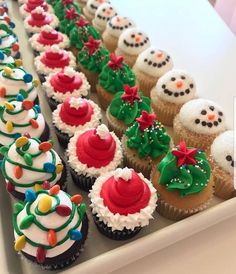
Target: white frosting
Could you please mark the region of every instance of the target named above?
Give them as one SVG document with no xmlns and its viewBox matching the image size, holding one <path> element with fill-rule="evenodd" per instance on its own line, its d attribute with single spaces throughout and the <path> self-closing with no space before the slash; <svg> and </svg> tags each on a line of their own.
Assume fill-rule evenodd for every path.
<svg viewBox="0 0 236 274">
<path fill-rule="evenodd" d="M 0 60 L 0 69 L 3 69 L 6 65 L 7 64 L 14 64 L 15 62 L 14 58 L 11 56 L 7 56 L 5 53 L 4 55 L 4 59 L 2 60 Z"/>
<path fill-rule="evenodd" d="M 118 48 L 130 55 L 138 55 L 150 46 L 150 41 L 146 33 L 136 28 L 132 28 L 125 30 L 120 36 L 118 42 Z"/>
<path fill-rule="evenodd" d="M 29 14 L 33 11 L 30 12 L 26 11 L 27 2 L 26 2 L 21 6 L 20 6 L 19 10 L 22 17 L 25 18 L 29 15 L 31 15 Z M 48 8 L 47 12 L 49 13 L 53 13 L 53 9 L 51 5 L 47 4 Z"/>
<path fill-rule="evenodd" d="M 96 134 L 102 139 L 106 139 L 109 134 L 109 131 L 106 125 L 104 124 L 99 125 L 96 129 Z"/>
<path fill-rule="evenodd" d="M 69 97 L 78 97 L 85 96 L 85 98 L 88 94 L 90 89 L 90 85 L 87 80 L 87 79 L 84 74 L 80 72 L 76 72 L 77 75 L 78 73 L 82 80 L 82 84 L 79 89 L 76 89 L 71 92 L 62 93 L 60 92 L 55 92 L 55 90 L 53 86 L 51 85 L 50 81 L 52 77 L 53 77 L 55 73 L 51 73 L 46 77 L 46 81 L 43 84 L 44 89 L 48 97 L 52 98 L 58 102 L 63 102 Z"/>
<path fill-rule="evenodd" d="M 35 57 L 34 63 L 37 71 L 38 72 L 45 75 L 49 75 L 47 74 L 58 72 L 62 70 L 62 67 L 56 68 L 50 68 L 48 67 L 44 64 L 41 61 L 42 56 L 46 53 L 45 52 L 41 52 L 39 56 Z M 76 68 L 76 58 L 73 54 L 73 53 L 69 51 L 63 50 L 63 52 L 69 55 L 69 60 L 70 58 L 69 65 L 71 67 Z M 52 45 L 55 46 L 57 45 Z M 51 48 L 52 50 L 52 47 Z"/>
<path fill-rule="evenodd" d="M 135 27 L 135 23 L 130 19 L 126 17 L 123 17 L 118 15 L 113 17 L 112 17 L 107 24 L 106 29 L 107 32 L 111 35 L 117 38 L 119 38 L 122 32 L 123 33 L 126 29 L 130 28 L 134 28 Z"/>
<path fill-rule="evenodd" d="M 56 127 L 62 132 L 68 134 L 70 137 L 74 135 L 76 133 L 75 132 L 91 128 L 96 128 L 100 123 L 101 118 L 102 120 L 102 116 L 101 111 L 98 105 L 96 104 L 91 100 L 84 99 L 82 100 L 87 100 L 92 107 L 93 109 L 93 114 L 91 115 L 91 119 L 90 121 L 85 123 L 84 125 L 74 126 L 69 125 L 62 121 L 60 115 L 59 115 L 61 108 L 62 104 L 60 104 L 58 105 L 56 110 L 53 111 L 53 122 Z"/>
<path fill-rule="evenodd" d="M 40 199 L 44 194 L 39 194 L 37 198 L 30 207 L 30 212 L 36 217 L 37 221 L 49 229 L 55 229 L 61 226 L 67 222 L 71 215 L 65 217 L 60 215 L 55 212 L 53 212 L 47 215 L 40 215 L 36 214 L 35 210 L 37 206 Z M 27 238 L 34 242 L 38 244 L 44 245 L 48 245 L 47 235 L 47 231 L 43 230 L 33 223 L 28 229 L 21 230 Z M 52 249 L 48 249 L 46 254 L 46 258 L 51 258 L 59 255 L 67 251 L 75 242 L 75 241 L 68 238 L 65 242 L 60 245 L 53 247 Z M 70 229 L 73 229 L 80 218 L 80 217 L 76 209 L 74 216 L 67 226 L 63 229 L 55 233 L 57 237 L 57 242 L 63 240 L 67 235 Z M 58 196 L 61 205 L 65 205 L 72 209 L 72 203 L 70 199 L 66 193 L 62 191 L 60 191 L 57 196 Z M 37 248 L 26 242 L 26 244 L 22 251 L 32 256 L 36 257 L 37 252 Z M 17 223 L 18 229 L 22 220 L 27 216 L 26 207 L 17 215 Z M 52 197 L 52 206 L 56 205 L 56 199 Z M 18 237 L 17 233 L 14 230 L 15 239 L 19 238 Z M 81 230 L 82 222 L 76 230 Z"/>
<path fill-rule="evenodd" d="M 99 31 L 103 32 L 105 30 L 107 23 L 113 16 L 117 15 L 117 13 L 115 9 L 111 4 L 107 3 L 103 3 L 103 4 L 99 6 L 95 14 L 95 18 L 93 19 L 93 23 L 94 27 L 96 27 Z"/>
<path fill-rule="evenodd" d="M 100 5 L 102 5 L 104 3 L 110 3 L 110 1 L 108 0 L 88 0 L 86 5 L 85 7 L 88 12 L 95 15 L 96 11 Z"/>
<path fill-rule="evenodd" d="M 138 69 L 146 74 L 156 78 L 159 78 L 173 68 L 173 62 L 171 58 L 167 52 L 150 47 L 141 53 L 138 57 L 135 65 Z"/>
<path fill-rule="evenodd" d="M 129 181 L 132 177 L 132 169 L 130 169 L 127 167 L 123 168 L 117 168 L 114 172 L 114 177 L 117 182 L 120 178 L 121 178 L 126 181 Z"/>
<path fill-rule="evenodd" d="M 9 35 L 4 31 L 0 31 L 0 34 L 2 41 L 0 45 L 0 49 L 4 49 L 10 47 L 15 43 L 17 42 L 17 38 L 13 35 Z M 6 37 L 1 37 L 4 36 L 5 36 L 6 34 Z"/>
<path fill-rule="evenodd" d="M 122 152 L 121 143 L 117 136 L 112 132 L 109 133 L 113 136 L 112 137 L 116 143 L 116 147 L 114 157 L 112 161 L 106 166 L 99 168 L 92 167 L 88 167 L 87 165 L 80 162 L 76 154 L 76 145 L 78 137 L 85 132 L 91 129 L 85 129 L 85 130 L 77 132 L 75 134 L 70 140 L 67 151 L 68 158 L 68 162 L 70 165 L 77 173 L 82 174 L 85 176 L 88 176 L 97 177 L 107 172 L 115 169 L 121 164 L 123 156 L 122 157 Z"/>
<path fill-rule="evenodd" d="M 151 182 L 145 178 L 141 173 L 138 173 L 139 177 L 148 185 L 151 194 L 149 202 L 147 206 L 142 209 L 138 212 L 133 214 L 124 215 L 120 215 L 119 213 L 113 214 L 115 213 L 111 212 L 107 206 L 105 206 L 103 199 L 100 195 L 102 188 L 103 184 L 111 177 L 115 175 L 116 171 L 112 171 L 108 173 L 99 177 L 95 182 L 88 196 L 90 197 L 91 203 L 92 213 L 97 215 L 98 219 L 103 222 L 114 231 L 115 230 L 122 230 L 125 228 L 133 230 L 137 227 L 141 226 L 142 227 L 149 225 L 149 220 L 154 218 L 152 215 L 156 207 L 157 197 L 156 191 Z"/>
<path fill-rule="evenodd" d="M 233 175 L 234 170 L 234 166 L 233 166 L 235 162 L 234 157 L 234 131 L 230 130 L 226 131 L 218 136 L 214 141 L 211 146 L 211 154 L 215 162 L 224 170 L 228 172 Z"/>
<path fill-rule="evenodd" d="M 184 127 L 185 127 L 191 131 L 198 133 L 207 135 L 220 133 L 222 131 L 226 130 L 225 116 L 221 107 L 214 102 L 209 100 L 203 99 L 194 99 L 184 104 L 180 110 L 179 114 L 179 118 Z M 207 126 L 210 122 L 211 127 Z M 214 108 L 212 111 L 210 107 Z M 213 115 L 216 117 L 209 117 Z M 216 122 L 217 126 L 213 124 Z"/>
</svg>

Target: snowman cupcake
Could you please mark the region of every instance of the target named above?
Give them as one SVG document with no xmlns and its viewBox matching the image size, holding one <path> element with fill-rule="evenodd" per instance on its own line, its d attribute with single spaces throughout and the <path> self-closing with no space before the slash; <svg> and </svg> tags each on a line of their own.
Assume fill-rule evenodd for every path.
<svg viewBox="0 0 236 274">
<path fill-rule="evenodd" d="M 211 155 L 212 169 L 213 177 L 215 184 L 215 195 L 223 199 L 227 199 L 231 198 L 235 196 L 234 181 L 234 169 L 235 165 L 234 150 L 234 131 L 228 130 L 218 136 L 214 141 L 211 146 Z"/>
<path fill-rule="evenodd" d="M 91 23 L 93 19 L 94 19 L 96 11 L 100 5 L 102 5 L 104 3 L 110 3 L 110 1 L 108 0 L 88 0 L 85 7 L 83 8 L 83 12 L 86 17 Z"/>
<path fill-rule="evenodd" d="M 173 68 L 173 62 L 170 56 L 167 52 L 150 47 L 140 54 L 136 61 L 135 66 L 134 64 L 133 70 L 136 76 L 137 82 L 141 91 L 145 94 L 143 95 L 150 97 L 150 92 L 151 90 L 155 85 L 158 79 L 166 73 Z"/>
<path fill-rule="evenodd" d="M 123 17 L 118 15 L 113 17 L 112 17 L 107 24 L 105 30 L 102 35 L 104 44 L 110 52 L 114 52 L 116 49 L 118 45 L 118 40 L 121 34 L 127 29 L 135 27 L 135 25 L 133 21 L 126 17 Z"/>
<path fill-rule="evenodd" d="M 221 107 L 214 102 L 209 100 L 203 99 L 194 99 L 184 104 L 181 108 L 179 113 L 175 118 L 173 124 L 174 136 L 174 140 L 175 144 L 179 143 L 181 140 L 185 140 L 188 146 L 194 147 L 198 147 L 208 152 L 209 148 L 213 141 L 218 135 L 226 130 L 225 116 Z"/>
<path fill-rule="evenodd" d="M 172 126 L 174 118 L 179 112 L 182 105 L 190 100 L 194 99 L 196 96 L 196 84 L 194 80 L 191 75 L 186 72 L 182 70 L 171 70 L 161 77 L 158 81 L 156 85 L 151 91 L 151 99 L 152 107 L 158 118 L 164 125 L 168 126 Z"/>
<path fill-rule="evenodd" d="M 150 41 L 146 33 L 143 32 L 136 28 L 130 28 L 122 33 L 119 38 L 118 43 L 118 47 L 115 51 L 117 55 L 121 55 L 123 56 L 126 63 L 131 67 L 135 64 L 137 57 L 145 50 L 150 47 Z"/>
<path fill-rule="evenodd" d="M 111 4 L 107 3 L 104 3 L 100 6 L 99 6 L 95 14 L 95 17 L 92 22 L 94 27 L 102 34 L 104 31 L 106 27 L 107 23 L 112 17 L 117 15 L 117 13 L 115 9 Z"/>
<path fill-rule="evenodd" d="M 20 14 L 21 14 L 23 18 L 25 18 L 36 8 L 40 6 L 41 7 L 42 7 L 45 12 L 47 12 L 52 13 L 53 11 L 52 7 L 44 0 L 27 0 L 20 8 Z"/>
</svg>

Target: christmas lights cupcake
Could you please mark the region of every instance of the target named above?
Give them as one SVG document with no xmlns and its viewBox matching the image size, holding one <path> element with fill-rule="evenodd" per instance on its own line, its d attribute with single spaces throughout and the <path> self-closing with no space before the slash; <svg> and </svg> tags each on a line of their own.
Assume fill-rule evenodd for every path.
<svg viewBox="0 0 236 274">
<path fill-rule="evenodd" d="M 171 139 L 162 124 L 156 119 L 156 115 L 153 113 L 149 113 L 143 109 L 141 116 L 127 129 L 125 134 L 122 138 L 122 145 L 124 157 L 124 163 L 126 166 L 134 168 L 135 170 L 143 173 L 146 178 L 150 178 L 150 174 L 153 166 L 160 162 L 161 159 L 163 158 L 170 148 L 171 144 Z"/>
<path fill-rule="evenodd" d="M 66 10 L 70 10 L 72 9 L 78 14 L 80 14 L 80 9 L 78 5 L 75 1 L 71 0 L 57 0 L 57 1 L 54 7 L 54 11 L 56 16 L 58 17 L 59 21 L 63 20 L 65 18 L 66 14 Z"/>
<path fill-rule="evenodd" d="M 117 15 L 117 13 L 114 7 L 109 3 L 102 3 L 104 4 L 100 5 L 96 11 L 95 16 L 92 22 L 94 27 L 102 34 L 104 31 L 106 27 L 107 23 L 112 17 Z"/>
<path fill-rule="evenodd" d="M 151 180 L 158 193 L 159 200 L 157 208 L 158 212 L 165 217 L 174 220 L 179 220 L 194 214 L 205 209 L 208 205 L 213 195 L 213 182 L 210 165 L 204 152 L 199 149 L 186 147 L 186 143 L 182 141 L 179 145 L 169 152 L 155 169 L 152 174 Z"/>
<path fill-rule="evenodd" d="M 33 10 L 38 7 L 42 7 L 45 12 L 53 13 L 53 10 L 51 6 L 44 0 L 28 0 L 19 8 L 20 14 L 21 14 L 23 18 L 25 18 L 29 15 L 30 15 Z"/>
<path fill-rule="evenodd" d="M 37 105 L 39 102 L 38 97 L 38 93 L 39 91 L 37 87 L 38 87 L 39 81 L 35 79 L 33 79 L 32 75 L 24 70 L 24 68 L 20 67 L 12 68 L 8 67 L 4 67 L 4 69 L 0 70 L 0 104 L 11 99 L 13 99 L 17 97 L 17 96 L 19 92 L 23 98 L 23 99 L 27 99 L 36 103 Z"/>
<path fill-rule="evenodd" d="M 111 53 L 109 62 L 105 65 L 103 67 L 98 79 L 98 84 L 96 87 L 97 92 L 99 101 L 101 106 L 105 111 L 111 102 L 115 94 L 123 90 L 123 86 L 126 84 L 130 86 L 134 86 L 136 81 L 135 75 L 129 66 L 123 62 L 123 57 L 121 56 L 117 56 L 113 53 Z"/>
<path fill-rule="evenodd" d="M 124 91 L 118 92 L 114 97 L 111 103 L 106 112 L 106 117 L 108 122 L 108 126 L 110 130 L 115 132 L 115 133 L 120 139 L 129 126 L 135 122 L 135 119 L 141 115 L 142 110 L 146 110 L 149 114 L 151 110 L 150 103 L 150 98 L 146 97 L 140 92 L 138 92 L 138 86 L 131 87 L 128 85 L 124 85 Z"/>
<path fill-rule="evenodd" d="M 64 189 L 66 186 L 66 179 L 67 175 L 64 163 L 58 155 L 52 148 L 52 141 L 42 142 L 35 138 L 30 138 L 28 132 L 25 135 L 20 137 L 10 145 L 1 147 L 0 151 L 4 156 L 1 166 L 3 176 L 6 183 L 6 188 L 9 193 L 17 199 L 24 200 L 26 191 L 33 189 L 37 191 L 43 188 L 48 189 L 56 184 L 60 185 Z"/>
<path fill-rule="evenodd" d="M 76 59 L 73 54 L 69 51 L 64 50 L 59 48 L 58 45 L 52 45 L 49 49 L 44 52 L 41 52 L 40 55 L 35 58 L 35 66 L 41 81 L 42 82 L 46 81 L 45 80 L 45 76 L 50 74 L 51 73 L 55 73 L 60 71 L 66 67 L 68 66 L 74 68 L 76 67 Z"/>
<path fill-rule="evenodd" d="M 173 64 L 172 60 L 170 56 L 167 52 L 150 47 L 144 51 L 139 55 L 133 68 L 134 73 L 135 73 L 138 85 L 140 89 L 144 94 L 146 96 L 150 97 L 150 93 L 151 89 L 155 86 L 158 79 L 166 73 L 173 68 Z"/>
<path fill-rule="evenodd" d="M 68 161 L 70 168 L 73 181 L 82 189 L 86 191 L 90 190 L 96 179 L 98 177 L 106 172 L 110 171 L 115 169 L 122 164 L 122 153 L 120 141 L 114 133 L 109 131 L 103 123 L 96 128 L 88 129 L 83 130 L 85 131 L 78 131 L 70 140 L 67 151 Z"/>
<path fill-rule="evenodd" d="M 78 131 L 83 131 L 81 130 L 92 128 L 96 128 L 100 123 L 102 118 L 101 111 L 97 104 L 90 100 L 84 98 L 68 97 L 63 103 L 58 105 L 56 110 L 53 111 L 53 122 L 55 129 L 56 134 L 58 138 L 60 144 L 66 149 L 70 138 Z"/>
<path fill-rule="evenodd" d="M 64 33 L 68 36 L 70 35 L 70 33 L 75 26 L 76 26 L 75 22 L 79 20 L 80 16 L 80 15 L 76 10 L 74 7 L 69 8 L 71 9 L 66 9 L 65 11 L 65 15 L 63 19 L 59 21 L 59 30 Z"/>
<path fill-rule="evenodd" d="M 64 268 L 74 262 L 81 252 L 88 233 L 88 219 L 85 211 L 86 207 L 82 201 L 82 197 L 78 194 L 71 197 L 70 195 L 61 190 L 57 185 L 48 190 L 41 190 L 37 192 L 31 191 L 27 191 L 26 198 L 24 203 L 16 203 L 14 207 L 13 222 L 15 241 L 14 249 L 23 257 L 34 263 L 39 265 L 44 269 L 52 270 Z"/>
<path fill-rule="evenodd" d="M 84 46 L 79 53 L 77 58 L 78 62 L 78 66 L 81 71 L 85 74 L 91 86 L 91 91 L 96 91 L 96 85 L 98 81 L 98 76 L 102 69 L 104 65 L 108 62 L 109 58 L 109 51 L 102 45 L 101 44 L 101 40 L 97 40 L 95 39 L 91 36 L 89 36 L 88 41 L 89 42 L 84 43 Z"/>
<path fill-rule="evenodd" d="M 134 65 L 138 56 L 151 45 L 148 36 L 142 31 L 136 28 L 132 28 L 125 30 L 120 36 L 118 42 L 118 46 L 115 52 L 116 52 L 117 55 L 121 55 L 123 56 L 126 63 L 131 67 Z"/>
<path fill-rule="evenodd" d="M 130 28 L 134 28 L 135 26 L 134 22 L 128 18 L 117 15 L 118 16 L 113 16 L 108 22 L 104 31 L 102 35 L 104 45 L 105 45 L 110 52 L 115 52 L 116 49 L 118 45 L 118 40 L 121 34 L 126 30 Z"/>
<path fill-rule="evenodd" d="M 219 197 L 223 199 L 227 199 L 231 198 L 235 196 L 234 181 L 234 169 L 235 165 L 234 154 L 234 131 L 228 130 L 218 136 L 214 141 L 211 146 L 211 156 L 212 172 L 215 185 L 214 194 Z"/>
<path fill-rule="evenodd" d="M 64 34 L 55 30 L 51 27 L 51 26 L 47 25 L 43 27 L 42 26 L 42 31 L 39 33 L 35 33 L 29 40 L 34 51 L 35 51 L 35 55 L 38 55 L 39 52 L 42 52 L 47 50 L 51 48 L 52 45 L 57 45 L 60 49 L 64 49 L 69 48 L 70 44 L 68 37 Z"/>
<path fill-rule="evenodd" d="M 65 69 L 57 73 L 52 73 L 47 76 L 46 80 L 43 84 L 44 89 L 48 98 L 48 102 L 52 110 L 56 109 L 58 104 L 64 102 L 67 98 L 72 96 L 75 97 L 88 97 L 90 89 L 90 86 L 86 78 L 83 73 L 75 71 L 72 67 L 66 67 Z"/>
<path fill-rule="evenodd" d="M 96 11 L 100 5 L 102 5 L 104 3 L 110 3 L 110 1 L 108 0 L 88 0 L 85 7 L 83 8 L 83 12 L 86 17 L 90 22 L 91 23 L 95 16 Z"/>
<path fill-rule="evenodd" d="M 21 60 L 16 60 L 9 54 L 11 54 L 10 50 L 0 50 L 0 70 L 5 68 L 7 66 L 14 68 L 13 67 L 21 66 L 22 64 Z"/>
<path fill-rule="evenodd" d="M 43 26 L 48 25 L 49 25 L 54 28 L 58 27 L 59 22 L 56 16 L 55 15 L 44 11 L 44 10 L 41 6 L 37 6 L 25 19 L 24 22 L 24 26 L 28 34 L 30 35 L 41 32 Z"/>
<path fill-rule="evenodd" d="M 90 206 L 92 209 L 93 218 L 98 229 L 102 234 L 114 240 L 125 240 L 133 237 L 144 227 L 148 225 L 150 220 L 154 218 L 152 215 L 156 208 L 157 196 L 156 191 L 151 182 L 145 178 L 141 173 L 137 173 L 133 170 L 126 167 L 123 169 L 119 168 L 113 171 L 101 175 L 95 182 L 89 195 L 91 202 Z"/>
<path fill-rule="evenodd" d="M 196 97 L 196 84 L 193 78 L 186 72 L 182 70 L 171 70 L 161 77 L 158 81 L 156 85 L 151 91 L 151 99 L 152 107 L 158 118 L 160 122 L 168 126 L 172 126 L 174 118 L 179 112 L 184 103 L 188 102 Z"/>
<path fill-rule="evenodd" d="M 204 99 L 194 99 L 184 104 L 175 118 L 173 123 L 174 135 L 174 140 L 175 144 L 179 143 L 181 140 L 185 140 L 188 146 L 197 147 L 202 149 L 208 153 L 209 148 L 213 141 L 218 135 L 226 130 L 225 116 L 221 107 L 212 101 Z"/>
</svg>

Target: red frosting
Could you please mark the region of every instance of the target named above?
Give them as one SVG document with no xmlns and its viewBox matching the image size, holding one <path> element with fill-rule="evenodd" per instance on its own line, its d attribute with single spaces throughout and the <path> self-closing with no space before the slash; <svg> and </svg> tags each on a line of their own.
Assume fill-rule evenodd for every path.
<svg viewBox="0 0 236 274">
<path fill-rule="evenodd" d="M 73 100 L 74 97 L 70 97 L 72 98 L 67 98 L 63 103 L 59 114 L 62 121 L 67 124 L 72 126 L 76 126 L 83 125 L 91 120 L 91 117 L 93 113 L 93 108 L 89 101 L 85 99 L 80 99 L 83 101 L 78 109 L 70 106 L 70 100 Z"/>
<path fill-rule="evenodd" d="M 40 6 L 45 10 L 43 11 L 48 11 L 48 4 L 43 0 L 28 0 L 28 1 L 25 6 L 24 10 L 28 12 L 29 12 L 33 11 L 36 7 Z"/>
<path fill-rule="evenodd" d="M 140 212 L 141 209 L 145 208 L 148 204 L 151 196 L 149 187 L 139 176 L 135 171 L 132 171 L 132 176 L 130 180 L 126 181 L 120 177 L 116 182 L 114 176 L 111 177 L 103 184 L 102 189 L 100 194 L 104 201 L 104 205 L 108 207 L 111 212 L 115 214 L 118 213 L 122 215 L 134 214 Z"/>
<path fill-rule="evenodd" d="M 79 136 L 79 137 L 76 144 L 76 152 L 78 159 L 81 163 L 85 164 L 89 167 L 91 167 L 100 168 L 108 165 L 114 158 L 115 153 L 116 149 L 116 143 L 111 134 L 109 133 L 105 139 L 101 139 L 96 133 L 96 129 L 90 129 Z"/>
<path fill-rule="evenodd" d="M 40 60 L 44 64 L 48 67 L 53 69 L 56 68 L 63 68 L 67 66 L 69 66 L 70 59 L 68 53 L 65 51 L 61 50 L 58 52 L 54 52 L 50 49 L 43 54 Z"/>
<path fill-rule="evenodd" d="M 28 19 L 28 24 L 32 26 L 41 27 L 45 25 L 49 24 L 53 21 L 53 17 L 49 14 L 44 12 L 45 13 L 36 13 L 35 9 L 31 14 L 29 21 Z"/>
<path fill-rule="evenodd" d="M 41 44 L 44 45 L 49 45 L 58 44 L 63 41 L 63 37 L 62 34 L 55 30 L 53 30 L 50 32 L 42 31 L 38 37 L 37 41 Z"/>
</svg>

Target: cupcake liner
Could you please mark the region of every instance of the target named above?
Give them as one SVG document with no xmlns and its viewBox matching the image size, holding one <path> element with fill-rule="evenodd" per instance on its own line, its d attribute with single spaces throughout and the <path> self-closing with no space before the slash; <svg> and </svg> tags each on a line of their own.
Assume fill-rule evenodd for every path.
<svg viewBox="0 0 236 274">
<path fill-rule="evenodd" d="M 117 48 L 115 52 L 117 56 L 118 55 L 122 55 L 124 58 L 124 62 L 130 66 L 132 68 L 134 65 L 138 56 L 136 55 L 130 55 L 126 53 L 119 48 Z"/>
<path fill-rule="evenodd" d="M 33 49 L 34 50 L 32 50 L 35 57 L 39 56 L 40 54 L 41 53 L 37 51 Z"/>
<path fill-rule="evenodd" d="M 98 75 L 99 75 L 98 73 L 94 73 L 84 68 L 79 62 L 79 59 L 77 64 L 80 72 L 81 71 L 85 75 L 91 87 L 91 92 L 96 92 L 96 85 L 98 82 Z"/>
<path fill-rule="evenodd" d="M 56 109 L 59 103 L 52 98 L 47 96 L 46 94 L 48 104 L 52 112 Z"/>
<path fill-rule="evenodd" d="M 60 145 L 65 149 L 67 148 L 70 138 L 69 135 L 62 132 L 54 125 L 53 126 L 58 139 Z"/>
<path fill-rule="evenodd" d="M 79 51 L 76 47 L 72 46 L 74 47 L 70 47 L 69 50 L 74 54 L 72 55 L 77 56 L 79 52 Z"/>
<path fill-rule="evenodd" d="M 128 127 L 121 121 L 116 118 L 110 114 L 109 109 L 108 107 L 106 111 L 106 116 L 109 130 L 112 131 L 114 131 L 116 135 L 120 140 Z"/>
<path fill-rule="evenodd" d="M 99 221 L 99 219 L 96 214 L 93 214 L 93 219 L 100 233 L 114 240 L 120 241 L 121 240 L 127 240 L 133 238 L 136 234 L 137 236 L 138 232 L 143 228 L 141 227 L 135 227 L 134 230 L 124 228 L 124 229 L 120 231 L 118 230 L 114 230 L 114 231 L 104 223 L 101 221 Z"/>
<path fill-rule="evenodd" d="M 50 136 L 50 129 L 47 123 L 45 121 L 45 126 L 44 130 L 39 139 L 40 139 L 41 142 L 48 141 L 48 140 Z"/>
<path fill-rule="evenodd" d="M 106 48 L 111 52 L 115 52 L 115 51 L 117 48 L 118 42 L 118 38 L 115 37 L 111 35 L 105 30 L 103 33 L 102 38 L 103 38 L 103 42 Z"/>
<path fill-rule="evenodd" d="M 100 105 L 103 110 L 106 110 L 110 104 L 114 96 L 115 95 L 111 93 L 106 91 L 102 86 L 99 85 L 101 84 L 97 84 L 96 87 L 97 94 L 99 102 Z"/>
<path fill-rule="evenodd" d="M 37 96 L 34 101 L 34 104 L 40 105 L 39 97 Z"/>
<path fill-rule="evenodd" d="M 95 14 L 92 14 L 87 10 L 86 5 L 83 10 L 83 13 L 88 21 L 89 21 L 90 24 L 92 24 L 92 20 L 94 19 Z"/>
<path fill-rule="evenodd" d="M 41 83 L 42 85 L 46 80 L 45 76 L 46 77 L 44 74 L 43 74 L 38 73 L 38 76 Z"/>
</svg>

